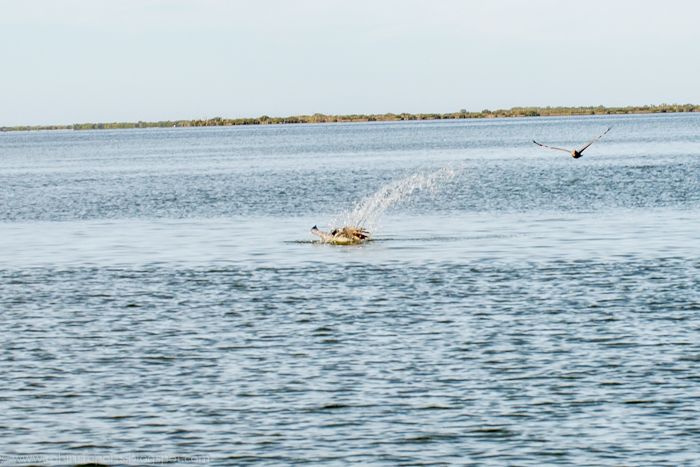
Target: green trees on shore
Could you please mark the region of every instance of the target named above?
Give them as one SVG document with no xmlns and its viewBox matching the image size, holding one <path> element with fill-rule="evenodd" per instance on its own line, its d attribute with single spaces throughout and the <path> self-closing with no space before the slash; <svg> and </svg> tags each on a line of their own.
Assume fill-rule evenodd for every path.
<svg viewBox="0 0 700 467">
<path fill-rule="evenodd" d="M 83 130 L 106 129 L 139 128 L 196 127 L 310 123 L 355 122 L 456 119 L 555 116 L 635 114 L 658 113 L 700 112 L 700 105 L 686 104 L 663 104 L 655 105 L 616 107 L 593 106 L 583 107 L 514 107 L 510 109 L 491 110 L 485 109 L 478 112 L 472 112 L 465 109 L 452 113 L 436 113 L 418 114 L 402 113 L 334 115 L 316 114 L 281 117 L 270 117 L 266 115 L 253 118 L 237 118 L 233 119 L 218 117 L 207 119 L 143 122 L 79 123 L 68 125 L 20 126 L 8 127 L 0 127 L 0 131 L 59 130 Z"/>
</svg>

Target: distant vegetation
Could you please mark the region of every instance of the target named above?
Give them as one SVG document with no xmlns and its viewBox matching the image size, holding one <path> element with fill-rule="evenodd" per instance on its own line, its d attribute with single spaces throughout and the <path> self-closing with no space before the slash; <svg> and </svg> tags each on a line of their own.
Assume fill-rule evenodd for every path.
<svg viewBox="0 0 700 467">
<path fill-rule="evenodd" d="M 487 109 L 476 112 L 464 109 L 453 113 L 428 113 L 416 114 L 404 113 L 334 115 L 319 114 L 282 117 L 270 117 L 265 115 L 254 118 L 240 118 L 232 119 L 219 117 L 208 119 L 144 122 L 82 123 L 65 125 L 0 127 L 0 131 L 57 130 L 79 130 L 141 128 L 197 127 L 310 123 L 351 122 L 426 120 L 490 118 L 560 116 L 637 114 L 660 113 L 700 112 L 700 105 L 684 104 L 662 104 L 655 105 L 616 107 L 593 106 L 587 107 L 514 107 L 510 109 L 491 110 Z"/>
</svg>

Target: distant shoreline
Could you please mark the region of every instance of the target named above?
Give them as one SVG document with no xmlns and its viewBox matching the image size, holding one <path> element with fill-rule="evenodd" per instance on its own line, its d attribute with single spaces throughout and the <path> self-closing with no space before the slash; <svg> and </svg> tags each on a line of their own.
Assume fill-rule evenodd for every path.
<svg viewBox="0 0 700 467">
<path fill-rule="evenodd" d="M 32 125 L 0 127 L 0 131 L 74 130 L 146 128 L 189 127 L 206 127 L 252 125 L 266 125 L 310 123 L 337 123 L 386 121 L 437 120 L 450 120 L 463 119 L 565 116 L 642 114 L 661 113 L 677 113 L 700 112 L 700 105 L 688 104 L 662 104 L 654 105 L 615 107 L 596 106 L 578 107 L 515 107 L 508 109 L 491 110 L 487 109 L 477 112 L 462 110 L 451 113 L 422 113 L 418 114 L 404 113 L 329 115 L 317 113 L 312 115 L 303 115 L 283 117 L 270 117 L 266 115 L 250 118 L 227 118 L 217 117 L 209 119 L 180 120 L 149 122 L 80 123 L 64 125 Z"/>
</svg>

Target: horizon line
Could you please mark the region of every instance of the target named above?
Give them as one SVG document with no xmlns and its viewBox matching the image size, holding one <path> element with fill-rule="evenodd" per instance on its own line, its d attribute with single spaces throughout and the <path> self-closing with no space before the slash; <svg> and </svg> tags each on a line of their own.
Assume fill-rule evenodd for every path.
<svg viewBox="0 0 700 467">
<path fill-rule="evenodd" d="M 199 119 L 187 119 L 148 121 L 133 121 L 89 122 L 66 124 L 28 125 L 0 126 L 0 131 L 77 130 L 180 127 L 230 126 L 251 125 L 367 122 L 380 121 L 441 120 L 496 118 L 603 115 L 647 114 L 652 113 L 685 113 L 700 112 L 700 105 L 692 104 L 664 104 L 621 106 L 602 106 L 518 106 L 507 109 L 472 111 L 461 109 L 457 112 L 439 113 L 395 113 L 391 112 L 370 114 L 327 114 L 319 113 L 294 115 L 283 117 L 273 117 L 267 116 L 230 118 L 218 117 Z"/>
</svg>

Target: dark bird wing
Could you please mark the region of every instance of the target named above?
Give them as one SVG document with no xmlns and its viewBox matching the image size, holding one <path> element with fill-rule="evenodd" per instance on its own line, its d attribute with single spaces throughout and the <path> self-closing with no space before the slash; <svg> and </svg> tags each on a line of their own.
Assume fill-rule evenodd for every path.
<svg viewBox="0 0 700 467">
<path fill-rule="evenodd" d="M 592 144 L 598 140 L 608 132 L 612 127 L 613 126 L 609 127 L 600 135 L 592 140 L 580 149 L 579 148 L 578 152 L 581 153 L 586 149 Z"/>
<path fill-rule="evenodd" d="M 567 153 L 571 153 L 571 151 L 567 149 L 555 147 L 550 146 L 542 144 L 534 140 L 531 141 L 539 146 L 544 147 L 549 149 L 563 151 Z"/>
</svg>

